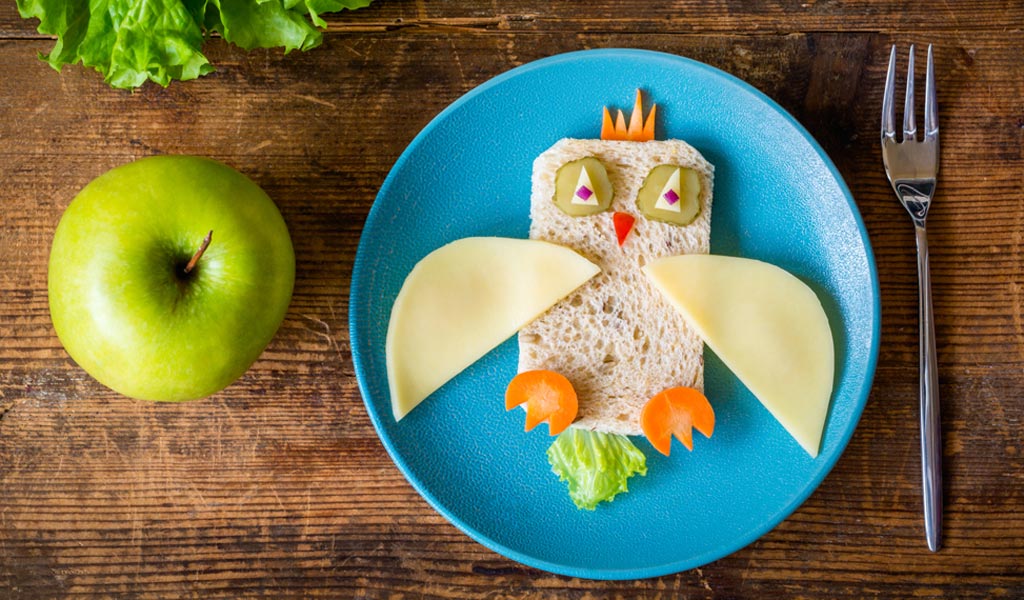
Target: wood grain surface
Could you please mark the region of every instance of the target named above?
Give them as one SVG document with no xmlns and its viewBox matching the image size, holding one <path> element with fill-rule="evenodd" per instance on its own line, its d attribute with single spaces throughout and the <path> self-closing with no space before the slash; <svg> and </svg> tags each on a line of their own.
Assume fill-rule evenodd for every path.
<svg viewBox="0 0 1024 600">
<path fill-rule="evenodd" d="M 344 598 L 1024 598 L 1024 19 L 1021 0 L 922 3 L 899 0 L 764 2 L 682 0 L 677 2 L 389 1 L 331 18 L 323 46 L 307 53 L 245 52 L 215 39 L 206 48 L 217 72 L 199 80 L 126 92 L 108 88 L 97 73 L 75 66 L 58 74 L 35 56 L 53 46 L 7 2 L 0 12 L 0 598 L 127 597 L 154 598 L 328 597 Z M 552 575 L 514 563 L 480 546 L 437 515 L 405 481 L 376 438 L 356 386 L 347 331 L 349 278 L 363 221 L 390 166 L 420 129 L 458 96 L 510 68 L 559 52 L 598 47 L 641 47 L 689 56 L 744 78 L 793 113 L 827 149 L 852 190 L 873 242 L 882 289 L 882 344 L 873 390 L 857 431 L 836 467 L 804 505 L 774 530 L 743 550 L 698 569 L 643 581 L 599 582 Z M 182 405 L 130 401 L 102 387 L 76 366 L 60 345 L 49 319 L 46 285 L 48 248 L 62 211 L 82 186 L 110 167 L 153 153 L 201 153 L 227 162 L 255 179 L 281 207 L 298 254 L 295 295 L 284 325 L 262 357 L 240 381 L 210 399 Z M 913 230 L 884 177 L 878 146 L 878 115 L 889 47 L 934 43 L 943 134 L 941 180 L 929 223 L 943 414 L 946 507 L 943 551 L 933 555 L 925 547 L 921 514 L 917 401 L 917 285 Z"/>
</svg>

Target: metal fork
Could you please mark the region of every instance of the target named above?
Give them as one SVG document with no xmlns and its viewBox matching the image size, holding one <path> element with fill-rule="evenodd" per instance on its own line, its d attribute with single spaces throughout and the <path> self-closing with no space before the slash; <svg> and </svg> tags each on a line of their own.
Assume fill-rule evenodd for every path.
<svg viewBox="0 0 1024 600">
<path fill-rule="evenodd" d="M 902 142 L 896 140 L 894 95 L 895 87 L 896 46 L 891 51 L 883 100 L 881 124 L 881 143 L 883 160 L 888 178 L 899 199 L 912 218 L 916 232 L 919 290 L 920 366 L 920 422 L 922 461 L 922 478 L 925 530 L 928 547 L 933 552 L 939 550 L 942 513 L 941 435 L 936 352 L 932 306 L 928 248 L 925 222 L 935 189 L 939 163 L 939 133 L 932 47 L 928 46 L 923 138 L 918 140 L 914 107 L 914 46 L 911 44 L 908 65 Z"/>
</svg>

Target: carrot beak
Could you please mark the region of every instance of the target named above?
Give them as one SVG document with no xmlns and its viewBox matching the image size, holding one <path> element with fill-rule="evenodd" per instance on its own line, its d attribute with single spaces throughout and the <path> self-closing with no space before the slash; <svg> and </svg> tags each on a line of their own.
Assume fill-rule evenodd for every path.
<svg viewBox="0 0 1024 600">
<path fill-rule="evenodd" d="M 613 216 L 613 223 L 618 243 L 620 247 L 624 244 L 627 237 L 631 231 L 635 223 L 636 218 L 627 213 L 615 212 Z"/>
</svg>

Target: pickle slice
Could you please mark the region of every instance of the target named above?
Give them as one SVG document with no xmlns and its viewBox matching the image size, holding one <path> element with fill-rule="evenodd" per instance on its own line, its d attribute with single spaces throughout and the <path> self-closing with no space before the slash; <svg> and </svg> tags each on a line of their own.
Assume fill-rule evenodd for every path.
<svg viewBox="0 0 1024 600">
<path fill-rule="evenodd" d="M 660 165 L 651 170 L 638 193 L 637 204 L 640 211 L 649 219 L 684 226 L 693 222 L 700 212 L 699 196 L 700 192 L 700 181 L 697 172 L 692 169 L 675 165 Z M 669 181 L 677 170 L 679 171 L 679 188 L 677 194 L 671 194 L 660 203 L 664 207 L 669 201 L 672 208 L 659 208 L 659 201 Z"/>
<path fill-rule="evenodd" d="M 613 190 L 604 165 L 596 157 L 587 157 L 567 163 L 559 168 L 556 175 L 554 202 L 566 215 L 579 217 L 594 215 L 608 210 L 612 202 Z M 581 180 L 585 182 L 589 179 L 591 186 L 581 185 Z"/>
</svg>

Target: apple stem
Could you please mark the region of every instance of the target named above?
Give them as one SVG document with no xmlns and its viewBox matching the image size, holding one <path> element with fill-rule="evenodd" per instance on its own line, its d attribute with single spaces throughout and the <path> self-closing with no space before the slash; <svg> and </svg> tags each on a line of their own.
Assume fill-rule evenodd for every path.
<svg viewBox="0 0 1024 600">
<path fill-rule="evenodd" d="M 196 253 L 192 257 L 184 268 L 183 271 L 187 276 L 195 267 L 197 263 L 209 246 L 212 238 L 212 230 L 210 230 L 205 237 Z"/>
</svg>

